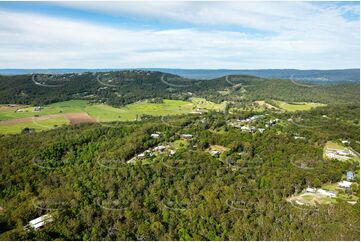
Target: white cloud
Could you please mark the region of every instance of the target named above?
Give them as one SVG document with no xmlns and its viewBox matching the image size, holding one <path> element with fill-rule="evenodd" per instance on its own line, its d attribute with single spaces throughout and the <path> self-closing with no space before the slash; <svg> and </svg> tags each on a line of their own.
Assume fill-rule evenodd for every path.
<svg viewBox="0 0 361 242">
<path fill-rule="evenodd" d="M 359 66 L 359 22 L 345 20 L 338 9 L 323 9 L 307 3 L 247 3 L 242 4 L 229 2 L 223 3 L 217 2 L 213 4 L 181 2 L 167 4 L 163 3 L 118 3 L 114 4 L 84 3 L 76 3 L 78 8 L 84 8 L 111 14 L 131 14 L 153 18 L 157 17 L 163 21 L 170 19 L 178 21 L 186 21 L 195 25 L 190 28 L 161 30 L 148 29 L 138 30 L 107 26 L 89 22 L 4 10 L 0 10 L 0 68 L 111 68 L 156 67 L 193 68 L 299 68 L 303 69 L 318 68 L 347 68 Z M 252 32 L 225 31 L 220 28 L 212 30 L 200 28 L 197 24 L 211 26 L 228 24 L 274 32 L 271 36 Z"/>
</svg>

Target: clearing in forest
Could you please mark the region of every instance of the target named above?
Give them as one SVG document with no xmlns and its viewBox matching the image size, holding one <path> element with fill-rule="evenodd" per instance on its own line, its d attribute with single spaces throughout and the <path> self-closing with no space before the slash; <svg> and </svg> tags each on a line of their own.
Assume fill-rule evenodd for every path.
<svg viewBox="0 0 361 242">
<path fill-rule="evenodd" d="M 73 100 L 55 103 L 41 107 L 37 112 L 34 107 L 22 107 L 20 112 L 16 112 L 18 109 L 1 108 L 0 113 L 0 133 L 19 133 L 24 127 L 33 128 L 36 130 L 43 130 L 47 128 L 38 128 L 45 125 L 37 125 L 32 123 L 36 122 L 51 122 L 51 128 L 65 124 L 73 124 L 99 122 L 128 121 L 135 120 L 145 115 L 154 116 L 162 116 L 186 114 L 192 113 L 200 109 L 199 113 L 205 112 L 209 110 L 215 110 L 219 111 L 224 109 L 224 104 L 216 104 L 205 99 L 201 98 L 192 98 L 191 102 L 179 100 L 171 100 L 165 99 L 159 103 L 155 103 L 147 101 L 141 101 L 118 108 L 105 104 L 92 104 L 85 100 Z M 51 118 L 55 120 L 50 121 Z"/>
<path fill-rule="evenodd" d="M 278 101 L 274 100 L 278 107 L 286 111 L 292 112 L 297 111 L 306 111 L 311 109 L 314 108 L 326 106 L 326 105 L 321 103 L 303 102 L 290 102 Z"/>
</svg>

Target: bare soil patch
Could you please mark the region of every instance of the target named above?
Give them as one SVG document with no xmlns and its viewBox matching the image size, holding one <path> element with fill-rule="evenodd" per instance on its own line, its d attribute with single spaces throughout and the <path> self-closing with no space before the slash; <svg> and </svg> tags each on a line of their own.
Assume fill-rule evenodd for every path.
<svg viewBox="0 0 361 242">
<path fill-rule="evenodd" d="M 70 122 L 70 124 L 74 125 L 84 123 L 93 123 L 97 122 L 96 119 L 95 119 L 88 114 L 88 113 L 83 112 L 81 113 L 77 113 L 65 114 L 65 116 Z"/>
</svg>

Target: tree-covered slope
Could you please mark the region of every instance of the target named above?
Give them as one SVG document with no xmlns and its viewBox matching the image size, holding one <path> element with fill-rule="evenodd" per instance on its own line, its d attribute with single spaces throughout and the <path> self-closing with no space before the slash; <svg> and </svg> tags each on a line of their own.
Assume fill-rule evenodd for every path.
<svg viewBox="0 0 361 242">
<path fill-rule="evenodd" d="M 208 98 L 215 102 L 241 100 L 276 99 L 287 101 L 301 101 L 331 103 L 358 103 L 359 97 L 359 84 L 315 85 L 311 86 L 284 79 L 268 79 L 245 75 L 236 75 L 208 80 L 200 80 L 186 79 L 175 75 L 158 72 L 140 71 L 123 71 L 117 72 L 72 74 L 56 75 L 36 75 L 0 76 L 0 103 L 16 103 L 42 105 L 55 102 L 76 99 L 85 99 L 95 102 L 105 102 L 115 106 L 119 106 L 145 99 L 158 98 L 186 99 L 194 94 Z M 226 90 L 228 94 L 224 95 L 219 93 Z"/>
</svg>

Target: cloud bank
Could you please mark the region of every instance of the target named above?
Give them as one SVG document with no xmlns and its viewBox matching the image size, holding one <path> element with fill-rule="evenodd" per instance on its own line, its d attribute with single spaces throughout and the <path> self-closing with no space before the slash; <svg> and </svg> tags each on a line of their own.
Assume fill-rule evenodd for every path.
<svg viewBox="0 0 361 242">
<path fill-rule="evenodd" d="M 324 69 L 359 67 L 359 5 L 351 4 L 291 2 L 135 2 L 62 2 L 50 4 L 56 7 L 85 12 L 90 16 L 99 14 L 116 18 L 121 17 L 136 27 L 115 26 L 110 23 L 64 15 L 60 12 L 52 16 L 36 11 L 23 11 L 5 8 L 0 3 L 0 68 L 126 68 L 149 67 L 184 68 L 218 68 L 241 69 L 275 68 Z"/>
</svg>

